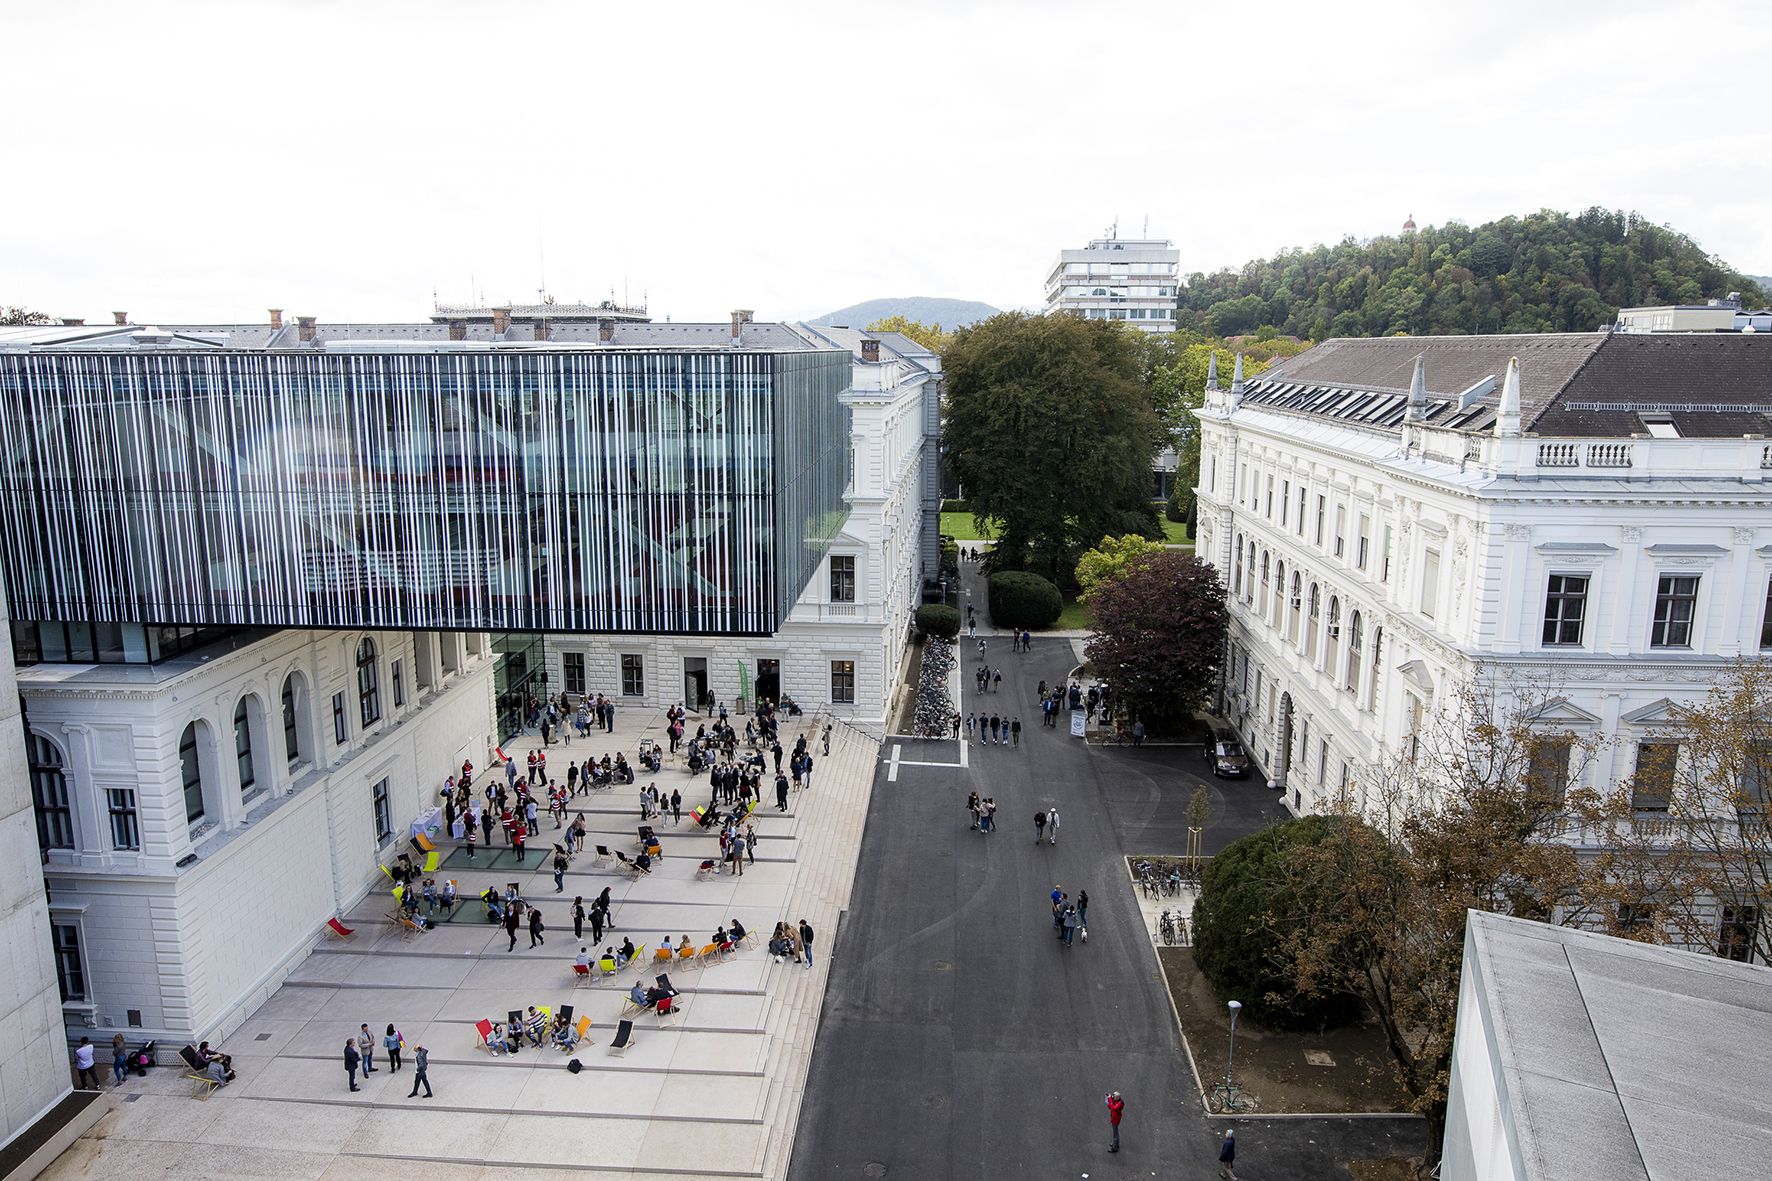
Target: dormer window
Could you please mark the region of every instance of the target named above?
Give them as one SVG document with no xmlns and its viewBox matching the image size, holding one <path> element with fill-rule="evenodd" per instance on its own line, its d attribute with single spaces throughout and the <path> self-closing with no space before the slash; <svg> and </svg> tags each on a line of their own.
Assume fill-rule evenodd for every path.
<svg viewBox="0 0 1772 1181">
<path fill-rule="evenodd" d="M 1639 414 L 1639 419 L 1649 435 L 1655 438 L 1678 438 L 1682 435 L 1669 414 Z"/>
</svg>

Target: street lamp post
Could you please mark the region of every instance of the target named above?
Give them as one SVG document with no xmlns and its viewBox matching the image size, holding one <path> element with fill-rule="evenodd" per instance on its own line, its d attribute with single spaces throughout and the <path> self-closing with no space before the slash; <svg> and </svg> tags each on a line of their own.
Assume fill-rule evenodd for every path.
<svg viewBox="0 0 1772 1181">
<path fill-rule="evenodd" d="M 1231 1018 L 1229 1058 L 1227 1064 L 1227 1077 L 1226 1084 L 1227 1092 L 1233 1092 L 1234 1084 L 1234 1040 L 1237 1021 L 1242 1005 L 1239 1001 L 1233 1000 L 1228 1003 Z"/>
</svg>

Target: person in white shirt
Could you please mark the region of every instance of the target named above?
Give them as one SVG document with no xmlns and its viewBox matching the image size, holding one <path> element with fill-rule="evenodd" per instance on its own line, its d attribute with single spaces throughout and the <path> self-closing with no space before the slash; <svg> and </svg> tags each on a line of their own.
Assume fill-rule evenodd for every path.
<svg viewBox="0 0 1772 1181">
<path fill-rule="evenodd" d="M 80 1044 L 75 1053 L 75 1062 L 79 1072 L 79 1088 L 84 1089 L 100 1090 L 94 1066 L 94 1049 L 88 1037 L 82 1037 Z"/>
</svg>

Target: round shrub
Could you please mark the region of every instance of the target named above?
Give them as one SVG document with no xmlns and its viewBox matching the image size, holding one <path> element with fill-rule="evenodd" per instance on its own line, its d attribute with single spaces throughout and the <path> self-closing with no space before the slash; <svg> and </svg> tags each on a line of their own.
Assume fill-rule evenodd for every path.
<svg viewBox="0 0 1772 1181">
<path fill-rule="evenodd" d="M 1006 571 L 992 574 L 989 583 L 989 610 L 992 619 L 997 625 L 1020 628 L 1045 627 L 1057 620 L 1063 609 L 1063 600 L 1058 588 L 1052 581 L 1035 574 L 1019 571 Z"/>
<path fill-rule="evenodd" d="M 1301 997 L 1281 970 L 1276 954 L 1297 910 L 1297 899 L 1285 881 L 1284 862 L 1294 848 L 1320 842 L 1345 821 L 1338 817 L 1314 815 L 1272 826 L 1233 843 L 1209 860 L 1194 910 L 1196 966 L 1213 983 L 1221 999 L 1241 1001 L 1246 1016 L 1272 1029 L 1313 1029 L 1350 1023 L 1359 1017 L 1359 1002 L 1348 995 Z"/>
<path fill-rule="evenodd" d="M 915 623 L 918 629 L 928 635 L 949 639 L 956 637 L 961 627 L 961 614 L 959 609 L 939 604 L 927 604 L 918 608 L 915 614 Z"/>
</svg>

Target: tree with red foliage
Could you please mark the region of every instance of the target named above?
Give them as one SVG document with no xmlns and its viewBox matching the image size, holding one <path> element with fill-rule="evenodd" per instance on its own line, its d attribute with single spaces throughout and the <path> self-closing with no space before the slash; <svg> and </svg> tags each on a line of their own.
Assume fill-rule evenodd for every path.
<svg viewBox="0 0 1772 1181">
<path fill-rule="evenodd" d="M 1092 590 L 1088 603 L 1096 631 L 1085 647 L 1086 657 L 1096 665 L 1116 697 L 1149 723 L 1179 718 L 1204 705 L 1215 688 L 1227 626 L 1226 591 L 1214 567 L 1192 556 L 1170 550 L 1136 557 L 1120 577 L 1104 580 Z"/>
</svg>

